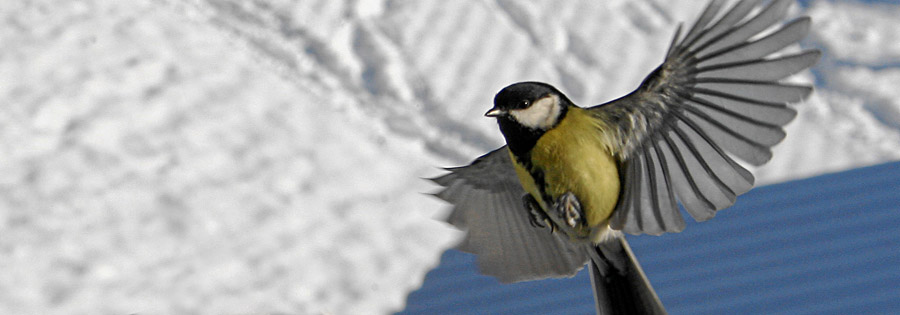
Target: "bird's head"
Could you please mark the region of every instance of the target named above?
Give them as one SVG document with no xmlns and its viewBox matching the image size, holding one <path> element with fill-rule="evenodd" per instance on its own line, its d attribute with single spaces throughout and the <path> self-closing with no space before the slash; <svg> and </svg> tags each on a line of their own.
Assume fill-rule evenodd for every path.
<svg viewBox="0 0 900 315">
<path fill-rule="evenodd" d="M 571 102 L 553 86 L 538 82 L 519 82 L 506 87 L 497 94 L 494 99 L 494 107 L 487 112 L 484 116 L 497 118 L 502 128 L 503 124 L 513 124 L 535 131 L 546 131 L 554 127 L 564 116 Z"/>
<path fill-rule="evenodd" d="M 495 117 L 510 149 L 515 155 L 522 155 L 529 151 L 543 134 L 554 127 L 565 117 L 569 106 L 575 106 L 559 90 L 548 84 L 537 82 L 519 82 L 506 87 L 497 94 L 494 99 L 494 107 L 484 115 L 488 117 Z"/>
</svg>

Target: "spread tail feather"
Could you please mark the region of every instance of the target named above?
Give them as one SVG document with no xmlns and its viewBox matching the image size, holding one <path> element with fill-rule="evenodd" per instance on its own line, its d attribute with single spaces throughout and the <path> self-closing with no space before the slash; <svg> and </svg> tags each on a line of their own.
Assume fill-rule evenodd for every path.
<svg viewBox="0 0 900 315">
<path fill-rule="evenodd" d="M 591 281 L 595 299 L 597 314 L 666 314 L 666 311 L 651 285 L 647 279 L 624 237 L 618 237 L 607 242 L 597 245 L 596 250 L 596 255 L 592 255 L 590 266 Z"/>
</svg>

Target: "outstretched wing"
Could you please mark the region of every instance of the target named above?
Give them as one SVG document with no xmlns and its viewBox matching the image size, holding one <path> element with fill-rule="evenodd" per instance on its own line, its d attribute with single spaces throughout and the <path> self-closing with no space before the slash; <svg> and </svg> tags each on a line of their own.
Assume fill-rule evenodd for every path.
<svg viewBox="0 0 900 315">
<path fill-rule="evenodd" d="M 494 276 L 504 283 L 553 277 L 571 277 L 580 270 L 588 260 L 585 251 L 559 233 L 550 233 L 548 229 L 531 226 L 528 210 L 524 206 L 522 198 L 526 193 L 519 183 L 506 146 L 504 146 L 480 157 L 467 166 L 447 169 L 451 172 L 431 180 L 444 187 L 436 196 L 452 204 L 453 208 L 447 221 L 467 233 L 459 248 L 460 250 L 477 255 L 479 267 L 483 274 Z"/>
<path fill-rule="evenodd" d="M 676 197 L 696 221 L 711 219 L 716 211 L 732 205 L 737 197 L 753 187 L 753 175 L 735 162 L 729 154 L 753 165 L 765 164 L 772 156 L 770 148 L 785 137 L 782 127 L 795 117 L 796 111 L 785 105 L 803 100 L 813 90 L 810 86 L 790 84 L 779 81 L 814 65 L 821 53 L 815 50 L 776 56 L 771 55 L 799 41 L 809 32 L 810 19 L 804 16 L 780 26 L 792 0 L 773 0 L 759 10 L 760 0 L 741 0 L 720 15 L 724 1 L 713 0 L 684 37 L 680 37 L 680 27 L 667 54 L 665 62 L 650 75 L 635 92 L 617 100 L 590 108 L 593 115 L 616 122 L 612 129 L 623 186 L 619 202 L 610 223 L 612 228 L 635 234 L 657 234 L 681 231 L 685 224 L 676 204 Z"/>
</svg>

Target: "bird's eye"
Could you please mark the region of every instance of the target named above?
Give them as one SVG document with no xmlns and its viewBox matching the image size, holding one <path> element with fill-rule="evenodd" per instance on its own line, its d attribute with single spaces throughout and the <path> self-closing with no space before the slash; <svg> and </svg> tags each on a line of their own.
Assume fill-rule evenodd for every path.
<svg viewBox="0 0 900 315">
<path fill-rule="evenodd" d="M 530 105 L 530 101 L 526 100 L 522 100 L 520 104 L 520 108 L 526 108 Z"/>
</svg>

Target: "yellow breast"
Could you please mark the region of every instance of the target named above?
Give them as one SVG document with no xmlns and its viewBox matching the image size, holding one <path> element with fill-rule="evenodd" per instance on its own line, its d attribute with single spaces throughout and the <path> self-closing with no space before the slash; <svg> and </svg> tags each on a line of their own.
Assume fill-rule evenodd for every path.
<svg viewBox="0 0 900 315">
<path fill-rule="evenodd" d="M 610 151 L 603 133 L 606 126 L 600 121 L 592 117 L 585 109 L 572 107 L 561 122 L 542 136 L 531 151 L 532 164 L 541 168 L 544 176 L 545 190 L 554 200 L 543 200 L 536 184 L 528 171 L 517 165 L 517 173 L 524 189 L 541 202 L 545 210 L 554 203 L 555 199 L 567 192 L 572 192 L 581 202 L 588 227 L 592 229 L 606 225 L 618 199 L 620 187 L 617 165 Z"/>
</svg>

